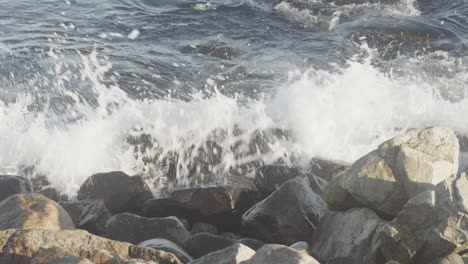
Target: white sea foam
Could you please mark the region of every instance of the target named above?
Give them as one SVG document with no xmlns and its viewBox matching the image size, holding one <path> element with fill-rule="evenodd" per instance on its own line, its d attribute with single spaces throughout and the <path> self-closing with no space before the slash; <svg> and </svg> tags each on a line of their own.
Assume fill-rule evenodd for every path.
<svg viewBox="0 0 468 264">
<path fill-rule="evenodd" d="M 96 102 L 90 103 L 79 93 L 66 89 L 57 80 L 49 82 L 57 85 L 55 93 L 70 100 L 69 106 L 59 113 L 47 110 L 37 111 L 30 110 L 37 99 L 30 94 L 18 96 L 14 103 L 0 102 L 0 173 L 20 173 L 25 167 L 34 167 L 35 173 L 47 175 L 54 186 L 65 192 L 73 194 L 84 180 L 93 173 L 115 170 L 122 170 L 130 174 L 144 173 L 159 182 L 164 182 L 167 171 L 145 161 L 144 157 L 156 157 L 160 159 L 177 151 L 181 155 L 178 160 L 176 177 L 183 180 L 192 161 L 197 158 L 196 152 L 186 152 L 192 147 L 207 147 L 206 140 L 213 140 L 222 148 L 221 160 L 209 168 L 218 175 L 230 174 L 229 169 L 258 159 L 270 163 L 293 153 L 306 160 L 316 156 L 352 161 L 371 150 L 383 141 L 409 128 L 442 125 L 450 127 L 461 133 L 468 135 L 468 124 L 463 113 L 468 112 L 468 99 L 463 95 L 455 101 L 446 99 L 441 94 L 442 84 L 419 78 L 424 74 L 384 74 L 367 60 L 362 62 L 350 61 L 347 66 L 331 71 L 311 69 L 305 72 L 293 71 L 286 83 L 278 83 L 278 90 L 273 97 L 266 96 L 260 100 L 227 97 L 212 87 L 212 95 L 194 94 L 192 100 L 187 102 L 168 98 L 159 100 L 143 101 L 129 98 L 119 87 L 105 85 L 102 80 L 105 73 L 112 70 L 110 63 L 100 61 L 94 51 L 88 56 L 81 55 L 82 63 L 78 77 L 89 84 L 83 94 L 95 95 Z M 265 131 L 272 128 L 279 128 L 292 131 L 295 141 L 281 140 L 268 142 L 271 152 L 265 153 L 259 151 L 241 156 L 231 147 L 238 144 L 248 152 L 250 138 L 258 131 Z M 153 147 L 140 153 L 126 139 L 136 131 L 149 135 L 157 141 Z M 467 76 L 462 71 L 446 77 L 458 94 L 466 94 L 466 87 L 456 80 Z M 56 68 L 56 78 L 62 81 L 75 78 L 71 75 L 63 76 L 63 68 L 59 64 Z M 436 56 L 442 64 L 459 67 L 450 57 Z M 216 132 L 220 132 L 223 136 L 215 136 Z"/>
</svg>

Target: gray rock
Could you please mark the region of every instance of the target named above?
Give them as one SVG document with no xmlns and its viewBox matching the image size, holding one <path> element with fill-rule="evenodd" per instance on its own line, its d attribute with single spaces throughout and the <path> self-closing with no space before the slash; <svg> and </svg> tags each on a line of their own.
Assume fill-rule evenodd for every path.
<svg viewBox="0 0 468 264">
<path fill-rule="evenodd" d="M 146 218 L 127 213 L 124 213 L 113 216 L 106 224 L 106 234 L 110 239 L 137 244 L 149 239 L 158 238 L 162 238 L 167 239 L 179 245 L 183 245 L 189 236 L 189 232 L 185 228 L 183 224 L 175 217 L 157 218 Z"/>
<path fill-rule="evenodd" d="M 17 194 L 28 194 L 32 193 L 32 185 L 30 181 L 24 177 L 7 175 L 0 175 L 0 201 L 2 201 L 10 196 Z"/>
<path fill-rule="evenodd" d="M 241 237 L 237 234 L 229 232 L 224 232 L 220 234 L 219 235 L 219 236 L 230 239 L 235 240 L 241 239 L 239 238 Z"/>
<path fill-rule="evenodd" d="M 290 244 L 290 248 L 300 251 L 307 251 L 309 247 L 308 243 L 306 242 L 300 241 L 295 243 L 291 245 Z"/>
<path fill-rule="evenodd" d="M 363 262 L 360 262 L 354 259 L 355 258 L 342 257 L 338 257 L 336 258 L 330 259 L 324 264 L 360 264 Z"/>
<path fill-rule="evenodd" d="M 200 233 L 208 233 L 215 234 L 215 235 L 219 233 L 219 231 L 217 227 L 208 223 L 198 222 L 194 224 L 193 224 L 191 229 L 190 232 L 191 234 Z"/>
<path fill-rule="evenodd" d="M 256 252 L 254 256 L 250 259 L 240 263 L 243 264 L 266 264 L 264 263 L 273 264 L 286 264 L 284 263 L 293 264 L 320 264 L 315 259 L 306 253 L 302 251 L 298 251 L 286 246 L 269 244 L 264 246 Z"/>
<path fill-rule="evenodd" d="M 395 216 L 402 210 L 404 205 L 411 197 L 427 190 L 434 189 L 435 185 L 457 172 L 458 168 L 459 146 L 458 140 L 454 132 L 447 128 L 437 127 L 422 129 L 413 129 L 382 144 L 374 151 L 356 161 L 343 175 L 334 178 L 325 191 L 325 197 L 331 209 L 340 210 L 358 206 L 356 202 L 374 210 L 384 215 Z"/>
<path fill-rule="evenodd" d="M 457 254 L 452 253 L 450 255 L 438 258 L 428 263 L 429 264 L 464 264 L 462 257 Z"/>
<path fill-rule="evenodd" d="M 79 226 L 81 216 L 83 209 L 81 202 L 77 202 L 73 201 L 75 202 L 61 202 L 59 203 L 62 208 L 65 209 L 71 218 L 75 226 Z"/>
<path fill-rule="evenodd" d="M 344 258 L 355 259 L 357 263 L 365 263 L 369 264 L 376 263 L 376 256 L 378 252 L 378 248 L 374 241 L 377 231 L 385 222 L 380 219 L 372 210 L 365 208 L 359 209 L 351 209 L 345 212 L 329 212 L 323 219 L 314 235 L 311 252 L 318 259 L 324 261 L 340 257 Z"/>
<path fill-rule="evenodd" d="M 89 260 L 73 254 L 65 250 L 61 249 L 57 247 L 51 247 L 53 248 L 46 249 L 42 251 L 36 256 L 32 259 L 30 264 L 94 264 Z"/>
<path fill-rule="evenodd" d="M 307 178 L 297 178 L 287 182 L 268 197 L 254 206 L 242 216 L 242 233 L 247 237 L 255 238 L 270 243 L 292 244 L 297 241 L 309 241 L 320 221 L 327 211 L 326 204 L 320 196 L 313 192 L 309 186 L 309 182 Z"/>
<path fill-rule="evenodd" d="M 193 259 L 184 249 L 183 249 L 174 243 L 166 239 L 150 239 L 139 244 L 139 246 L 162 250 L 166 252 L 169 252 L 173 254 L 179 258 L 183 263 L 187 263 L 194 260 Z"/>
<path fill-rule="evenodd" d="M 81 186 L 77 195 L 78 200 L 103 200 L 109 211 L 113 214 L 123 213 L 124 212 L 139 213 L 144 202 L 149 199 L 153 198 L 152 192 L 144 181 L 140 176 L 131 177 L 123 172 L 115 171 L 117 172 L 101 173 L 93 175 L 86 180 Z"/>
<path fill-rule="evenodd" d="M 311 162 L 310 163 L 311 167 L 310 169 L 310 173 L 319 177 L 327 181 L 328 182 L 330 181 L 337 176 L 344 173 L 350 166 L 352 165 L 341 161 L 336 161 L 328 160 L 320 158 L 313 158 Z"/>
<path fill-rule="evenodd" d="M 106 225 L 108 221 L 112 216 L 111 214 L 102 200 L 87 200 L 81 201 L 82 207 L 82 212 L 80 216 L 79 226 L 78 227 L 87 231 L 93 234 L 100 235 L 104 235 L 106 232 Z"/>
<path fill-rule="evenodd" d="M 73 254 L 86 258 L 97 264 L 104 263 L 97 261 L 106 255 L 126 261 L 135 258 L 142 259 L 148 261 L 154 261 L 160 264 L 182 264 L 173 254 L 159 250 L 135 246 L 128 243 L 114 241 L 93 235 L 83 230 L 19 230 L 9 229 L 11 230 L 0 231 L 0 242 L 1 254 L 5 263 L 12 264 L 24 264 L 27 259 L 35 256 L 45 249 L 55 247 L 61 248 L 65 249 Z"/>
<path fill-rule="evenodd" d="M 40 194 L 17 194 L 7 198 L 0 203 L 0 230 L 13 229 L 52 229 L 56 230 L 61 229 L 75 229 L 75 227 L 72 220 L 68 214 L 60 205 Z"/>
<path fill-rule="evenodd" d="M 218 251 L 231 246 L 237 242 L 234 240 L 218 236 L 207 233 L 198 233 L 189 237 L 184 246 L 186 250 L 193 258 L 197 259 L 203 256 L 212 252 Z"/>
<path fill-rule="evenodd" d="M 190 264 L 237 264 L 249 259 L 255 254 L 255 251 L 244 245 L 238 243 L 221 250 L 210 253 L 194 261 L 190 262 Z"/>
<path fill-rule="evenodd" d="M 383 226 L 379 234 L 379 241 L 375 243 L 381 244 L 381 251 L 383 256 L 388 260 L 394 260 L 404 264 L 415 262 L 418 263 L 428 263 L 433 260 L 454 253 L 463 252 L 468 249 L 468 180 L 465 174 L 453 176 L 438 184 L 434 190 L 429 190 L 418 195 L 412 198 L 394 220 Z"/>
<path fill-rule="evenodd" d="M 265 245 L 265 242 L 255 239 L 245 238 L 241 238 L 243 239 L 239 239 L 238 242 L 256 251 Z"/>
</svg>

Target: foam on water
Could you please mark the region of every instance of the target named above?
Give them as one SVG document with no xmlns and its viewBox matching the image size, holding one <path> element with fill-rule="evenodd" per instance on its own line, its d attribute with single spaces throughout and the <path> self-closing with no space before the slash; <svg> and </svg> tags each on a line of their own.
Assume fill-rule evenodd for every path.
<svg viewBox="0 0 468 264">
<path fill-rule="evenodd" d="M 463 81 L 467 76 L 463 63 L 453 61 L 448 55 L 436 57 L 439 63 L 445 63 L 456 70 L 447 72 L 446 80 L 453 85 L 459 96 L 457 100 L 452 100 L 439 91 L 444 90 L 443 84 L 423 79 L 424 71 L 416 72 L 411 68 L 394 75 L 390 69 L 386 75 L 371 63 L 371 58 L 351 61 L 344 67 L 336 67 L 335 71 L 311 69 L 305 72 L 292 71 L 286 83 L 278 83 L 278 89 L 273 96 L 265 96 L 258 100 L 252 100 L 241 96 L 227 97 L 212 86 L 209 92 L 193 94 L 190 102 L 167 98 L 156 100 L 137 100 L 131 98 L 117 86 L 105 84 L 105 74 L 112 70 L 109 62 L 98 58 L 97 52 L 81 56 L 80 73 L 75 75 L 63 70 L 60 62 L 62 58 L 51 51 L 50 55 L 57 60 L 55 79 L 49 82 L 55 85 L 54 96 L 68 98 L 67 106 L 57 112 L 50 99 L 41 98 L 42 110 L 37 110 L 37 97 L 32 93 L 19 94 L 15 101 L 7 103 L 0 101 L 0 173 L 22 174 L 27 167 L 36 174 L 47 175 L 53 186 L 72 195 L 84 180 L 93 173 L 115 170 L 122 170 L 130 174 L 144 174 L 155 183 L 155 191 L 168 186 L 168 169 L 157 165 L 168 157 L 177 153 L 175 178 L 179 179 L 178 184 L 193 185 L 188 177 L 193 160 L 200 159 L 199 152 L 187 150 L 203 148 L 220 159 L 216 162 L 208 161 L 209 171 L 222 178 L 233 173 L 231 169 L 256 161 L 271 163 L 281 159 L 289 163 L 291 156 L 299 157 L 296 162 L 306 161 L 316 156 L 352 162 L 385 140 L 409 128 L 436 125 L 448 126 L 463 134 L 468 135 L 468 125 L 463 114 L 468 112 L 468 98 Z M 258 132 L 266 131 L 277 128 L 291 132 L 294 137 L 283 138 L 267 141 L 268 151 L 261 151 L 259 147 L 252 152 L 249 144 Z M 129 137 L 147 135 L 152 139 L 151 144 L 137 148 L 129 141 Z M 67 88 L 62 83 L 73 79 L 89 84 L 78 91 Z M 423 65 L 425 61 L 435 60 L 434 56 L 418 58 Z M 94 95 L 94 101 L 85 99 L 89 94 Z M 215 142 L 216 148 L 206 142 Z"/>
</svg>

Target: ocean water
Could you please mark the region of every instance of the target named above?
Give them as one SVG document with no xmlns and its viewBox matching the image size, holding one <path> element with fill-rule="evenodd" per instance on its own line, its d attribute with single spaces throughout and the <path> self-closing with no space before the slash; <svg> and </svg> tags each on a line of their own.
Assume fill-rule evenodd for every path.
<svg viewBox="0 0 468 264">
<path fill-rule="evenodd" d="M 202 1 L 188 0 L 103 0 L 99 2 L 86 0 L 0 0 L 0 159 L 0 174 L 18 174 L 30 177 L 46 176 L 51 185 L 72 196 L 87 177 L 98 172 L 122 170 L 131 175 L 143 175 L 157 194 L 174 188 L 224 183 L 241 175 L 251 175 L 256 166 L 275 163 L 295 164 L 306 169 L 313 156 L 352 162 L 388 139 L 410 128 L 441 125 L 454 129 L 458 134 L 468 136 L 468 47 L 468 2 L 464 0 L 393 0 L 377 1 L 355 0 L 225 0 Z"/>
</svg>

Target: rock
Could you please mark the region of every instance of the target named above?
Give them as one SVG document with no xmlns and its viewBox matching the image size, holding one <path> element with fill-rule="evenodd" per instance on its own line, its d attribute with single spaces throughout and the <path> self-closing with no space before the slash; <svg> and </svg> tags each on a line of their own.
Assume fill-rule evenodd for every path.
<svg viewBox="0 0 468 264">
<path fill-rule="evenodd" d="M 68 214 L 71 218 L 75 226 L 79 226 L 81 216 L 83 209 L 83 207 L 81 203 L 79 202 L 60 202 L 59 204 Z"/>
<path fill-rule="evenodd" d="M 402 264 L 413 263 L 428 263 L 433 260 L 442 257 L 455 253 L 465 252 L 468 248 L 468 180 L 465 174 L 460 175 L 455 175 L 438 184 L 435 189 L 426 191 L 412 198 L 394 220 L 385 225 L 379 233 L 379 238 L 377 243 L 381 245 L 381 254 L 388 260 L 395 260 Z"/>
<path fill-rule="evenodd" d="M 219 231 L 217 227 L 208 223 L 198 222 L 194 224 L 193 225 L 190 231 L 191 234 L 200 233 L 208 233 L 215 234 L 215 235 L 219 233 Z"/>
<path fill-rule="evenodd" d="M 306 251 L 307 253 L 309 246 L 307 242 L 300 241 L 298 242 L 297 242 L 291 245 L 290 248 L 300 251 Z"/>
<path fill-rule="evenodd" d="M 167 239 L 179 245 L 183 245 L 190 235 L 183 225 L 176 217 L 156 218 L 146 218 L 127 213 L 124 213 L 113 216 L 106 224 L 106 231 L 107 237 L 114 240 L 123 241 L 135 244 L 154 238 L 162 238 Z"/>
<path fill-rule="evenodd" d="M 168 240 L 164 239 L 150 239 L 139 244 L 139 246 L 162 250 L 166 252 L 169 252 L 173 254 L 177 257 L 184 263 L 188 263 L 194 259 L 183 249 L 174 243 Z"/>
<path fill-rule="evenodd" d="M 60 205 L 40 194 L 17 194 L 7 198 L 0 203 L 0 230 L 11 229 L 52 229 L 56 230 L 61 229 L 75 229 L 75 227 L 72 220 L 68 214 Z"/>
<path fill-rule="evenodd" d="M 233 245 L 224 249 L 210 253 L 194 261 L 190 262 L 190 264 L 214 264 L 212 263 L 221 264 L 238 264 L 242 262 L 251 258 L 256 252 L 244 245 L 237 243 Z"/>
<path fill-rule="evenodd" d="M 253 205 L 257 200 L 257 192 L 254 187 L 239 185 L 234 186 L 222 186 L 202 188 L 194 188 L 174 191 L 169 198 L 148 200 L 143 206 L 142 215 L 148 217 L 155 217 L 174 216 L 184 218 L 188 220 L 192 223 L 199 222 L 206 222 L 214 225 L 221 231 L 238 231 L 241 215 Z"/>
<path fill-rule="evenodd" d="M 302 251 L 298 251 L 290 248 L 286 246 L 270 244 L 264 246 L 258 250 L 252 258 L 246 261 L 242 262 L 242 264 L 266 264 L 264 263 L 273 264 L 286 264 L 284 263 L 293 264 L 320 264 L 315 259 L 306 253 Z"/>
<path fill-rule="evenodd" d="M 116 171 L 117 172 L 101 173 L 93 175 L 86 180 L 81 186 L 77 195 L 78 200 L 103 200 L 108 209 L 112 214 L 116 214 L 126 212 L 135 213 L 139 213 L 144 202 L 149 199 L 153 198 L 152 192 L 144 181 L 140 176 L 131 177 L 122 172 Z"/>
<path fill-rule="evenodd" d="M 266 242 L 271 243 L 291 244 L 297 241 L 309 241 L 320 221 L 327 211 L 326 204 L 320 196 L 313 192 L 309 185 L 307 178 L 297 178 L 287 182 L 268 197 L 254 206 L 242 216 L 242 231 L 245 236 L 259 239 Z"/>
<path fill-rule="evenodd" d="M 10 196 L 17 194 L 28 194 L 32 193 L 32 186 L 30 181 L 24 177 L 7 175 L 0 175 L 0 201 L 2 201 Z"/>
<path fill-rule="evenodd" d="M 339 258 L 334 258 L 327 261 L 325 264 L 361 264 L 361 262 L 359 262 L 352 258 L 342 257 L 337 257 Z"/>
<path fill-rule="evenodd" d="M 241 239 L 239 238 L 241 237 L 237 234 L 229 232 L 226 232 L 219 234 L 219 236 L 230 239 L 235 240 Z"/>
<path fill-rule="evenodd" d="M 34 193 L 42 194 L 43 195 L 52 200 L 56 202 L 64 202 L 69 200 L 68 196 L 65 194 L 61 194 L 59 191 L 52 187 L 47 187 L 40 190 L 34 191 Z"/>
<path fill-rule="evenodd" d="M 254 184 L 257 188 L 261 197 L 265 198 L 275 191 L 286 182 L 297 177 L 302 177 L 307 176 L 309 179 L 310 186 L 315 193 L 321 194 L 327 183 L 326 181 L 311 174 L 307 175 L 303 173 L 300 169 L 296 167 L 292 167 L 284 165 L 266 165 L 261 167 L 256 170 L 255 175 Z"/>
<path fill-rule="evenodd" d="M 231 246 L 237 242 L 234 240 L 214 235 L 207 233 L 198 233 L 189 237 L 189 238 L 186 242 L 184 247 L 189 254 L 194 258 L 197 259 L 203 256 L 212 252 L 218 251 Z"/>
<path fill-rule="evenodd" d="M 106 233 L 106 225 L 108 221 L 112 216 L 111 214 L 102 200 L 87 200 L 85 201 L 81 201 L 82 207 L 82 212 L 80 217 L 79 226 L 80 229 L 83 229 L 93 234 L 102 235 Z"/>
<path fill-rule="evenodd" d="M 123 260 L 116 255 L 107 250 L 103 249 L 98 249 L 100 250 L 88 251 L 82 251 L 77 253 L 82 255 L 80 256 L 89 259 L 92 263 L 107 264 L 120 264 L 124 262 Z"/>
<path fill-rule="evenodd" d="M 378 217 L 376 213 L 369 209 L 364 208 L 358 209 L 351 209 L 345 212 L 329 212 L 322 220 L 313 237 L 313 242 L 311 250 L 312 254 L 318 259 L 324 262 L 332 259 L 343 258 L 353 259 L 358 263 L 365 263 L 369 264 L 376 263 L 376 258 L 378 251 L 378 247 L 376 247 L 374 239 L 377 231 L 385 222 Z"/>
<path fill-rule="evenodd" d="M 128 243 L 114 241 L 93 235 L 85 231 L 81 230 L 12 230 L 0 231 L 0 255 L 6 259 L 8 264 L 20 264 L 29 263 L 25 261 L 35 256 L 44 249 L 55 247 L 63 248 L 72 253 L 90 259 L 101 256 L 103 251 L 109 252 L 112 255 L 125 261 L 135 258 L 154 261 L 160 264 L 182 264 L 173 254 L 159 250 L 135 246 Z"/>
<path fill-rule="evenodd" d="M 457 172 L 458 168 L 459 146 L 458 140 L 454 132 L 447 128 L 437 127 L 422 129 L 413 129 L 382 144 L 375 150 L 358 160 L 344 174 L 334 178 L 326 188 L 324 196 L 331 209 L 338 210 L 348 209 L 354 207 L 367 207 L 374 210 L 384 216 L 390 218 L 394 217 L 402 210 L 405 203 L 412 197 L 426 190 L 434 189 L 435 185 Z"/>
<path fill-rule="evenodd" d="M 438 258 L 428 263 L 429 264 L 464 264 L 462 257 L 457 254 L 450 254 L 450 255 Z"/>
<path fill-rule="evenodd" d="M 239 239 L 238 242 L 246 246 L 247 246 L 255 251 L 256 251 L 265 245 L 265 242 L 259 240 L 247 238 L 241 238 L 243 239 Z"/>
<path fill-rule="evenodd" d="M 57 247 L 53 247 L 44 250 L 40 252 L 37 256 L 32 259 L 30 264 L 94 264 L 89 260 L 73 254 Z"/>
<path fill-rule="evenodd" d="M 310 163 L 311 167 L 310 169 L 310 173 L 319 177 L 327 181 L 328 182 L 330 181 L 337 176 L 344 173 L 350 166 L 350 164 L 343 162 L 337 161 L 333 161 L 320 158 L 313 158 L 311 162 Z"/>
</svg>

